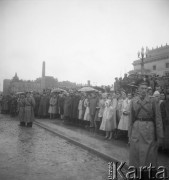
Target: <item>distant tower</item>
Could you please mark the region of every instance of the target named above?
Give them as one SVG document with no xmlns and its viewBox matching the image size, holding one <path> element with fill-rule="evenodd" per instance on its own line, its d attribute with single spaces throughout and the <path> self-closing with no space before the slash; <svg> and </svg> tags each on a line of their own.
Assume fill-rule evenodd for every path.
<svg viewBox="0 0 169 180">
<path fill-rule="evenodd" d="M 45 77 L 45 61 L 43 61 L 42 70 L 42 77 Z"/>
</svg>

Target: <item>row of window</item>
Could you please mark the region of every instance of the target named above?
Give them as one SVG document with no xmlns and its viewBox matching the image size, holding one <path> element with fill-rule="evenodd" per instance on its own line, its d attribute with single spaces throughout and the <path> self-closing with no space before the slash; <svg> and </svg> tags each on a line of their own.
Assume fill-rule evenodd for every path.
<svg viewBox="0 0 169 180">
<path fill-rule="evenodd" d="M 165 64 L 166 68 L 169 68 L 169 63 L 167 63 Z M 153 68 L 153 70 L 156 70 L 156 65 L 154 65 Z"/>
</svg>

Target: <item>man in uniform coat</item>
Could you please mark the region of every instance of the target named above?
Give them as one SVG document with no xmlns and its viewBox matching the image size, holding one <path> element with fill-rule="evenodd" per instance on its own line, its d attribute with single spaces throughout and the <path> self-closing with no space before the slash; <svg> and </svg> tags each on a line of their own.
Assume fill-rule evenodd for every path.
<svg viewBox="0 0 169 180">
<path fill-rule="evenodd" d="M 129 154 L 129 166 L 134 166 L 135 168 L 139 168 L 144 166 L 149 167 L 151 162 L 152 166 L 158 167 L 157 166 L 157 157 L 158 143 L 162 143 L 163 135 L 163 128 L 161 114 L 159 105 L 151 98 L 147 95 L 148 86 L 148 82 L 143 81 L 139 83 L 139 96 L 131 101 L 130 117 L 129 124 L 129 132 L 128 130 L 129 136 L 130 147 Z M 149 179 L 149 174 L 147 171 L 142 174 L 142 179 Z M 153 174 L 151 177 L 154 176 Z M 155 170 L 154 173 L 155 175 Z"/>
</svg>

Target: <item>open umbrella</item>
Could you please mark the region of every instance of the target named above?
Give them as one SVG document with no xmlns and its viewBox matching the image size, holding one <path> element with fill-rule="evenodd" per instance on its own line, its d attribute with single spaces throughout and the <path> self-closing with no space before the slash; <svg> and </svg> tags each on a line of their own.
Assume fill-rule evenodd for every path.
<svg viewBox="0 0 169 180">
<path fill-rule="evenodd" d="M 24 92 L 17 92 L 16 95 L 24 94 Z"/>
<path fill-rule="evenodd" d="M 129 84 L 128 85 L 128 86 L 137 88 L 138 87 L 136 83 L 137 82 L 133 82 Z"/>
<path fill-rule="evenodd" d="M 84 87 L 80 89 L 77 91 L 84 92 L 97 92 L 99 91 L 91 87 Z"/>
<path fill-rule="evenodd" d="M 92 87 L 97 90 L 103 92 L 101 93 L 105 92 L 105 89 L 102 89 L 104 88 L 97 86 Z"/>
<path fill-rule="evenodd" d="M 66 92 L 66 90 L 59 88 L 55 88 L 51 90 L 51 93 L 58 92 Z"/>
</svg>

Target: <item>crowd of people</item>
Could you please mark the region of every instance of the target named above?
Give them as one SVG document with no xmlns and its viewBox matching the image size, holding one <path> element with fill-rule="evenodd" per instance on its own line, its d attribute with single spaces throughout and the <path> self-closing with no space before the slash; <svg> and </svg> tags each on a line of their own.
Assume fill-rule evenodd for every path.
<svg viewBox="0 0 169 180">
<path fill-rule="evenodd" d="M 0 97 L 0 107 L 1 113 L 5 114 L 9 114 L 12 116 L 18 115 L 20 122 L 20 126 L 26 126 L 31 127 L 34 120 L 34 117 L 39 118 L 62 119 L 64 123 L 68 123 L 80 126 L 84 128 L 93 128 L 99 133 L 105 133 L 105 139 L 118 139 L 120 134 L 127 138 L 128 138 L 128 134 L 130 115 L 130 105 L 132 99 L 137 99 L 139 94 L 135 87 L 134 93 L 128 86 L 126 91 L 123 85 L 117 88 L 117 83 L 116 82 L 114 89 L 107 92 L 96 91 L 90 92 L 81 92 L 77 90 L 74 90 L 55 92 L 52 93 L 50 89 L 45 90 L 41 93 L 35 92 L 29 92 L 17 94 L 3 96 L 2 94 Z M 165 134 L 165 139 L 163 144 L 161 148 L 162 151 L 169 151 L 169 88 L 164 92 L 160 86 L 156 85 L 154 88 L 150 86 L 148 89 L 148 96 L 155 99 L 156 103 L 160 106 L 164 132 Z"/>
</svg>

